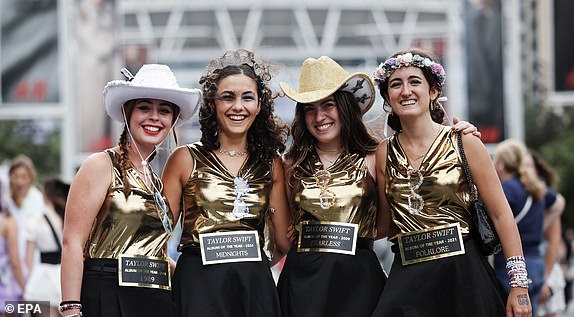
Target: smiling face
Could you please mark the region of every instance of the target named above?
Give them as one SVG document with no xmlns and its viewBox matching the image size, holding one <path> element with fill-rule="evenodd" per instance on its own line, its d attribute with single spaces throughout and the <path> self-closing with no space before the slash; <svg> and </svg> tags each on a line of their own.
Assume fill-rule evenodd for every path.
<svg viewBox="0 0 574 317">
<path fill-rule="evenodd" d="M 130 116 L 130 130 L 132 135 L 138 144 L 155 146 L 162 142 L 167 136 L 172 126 L 174 118 L 174 105 L 166 101 L 155 99 L 137 99 L 134 104 Z"/>
<path fill-rule="evenodd" d="M 304 118 L 307 129 L 316 140 L 318 146 L 325 149 L 328 147 L 339 148 L 340 144 L 341 122 L 339 118 L 339 114 L 337 104 L 333 95 L 313 103 L 303 105 Z"/>
<path fill-rule="evenodd" d="M 438 90 L 430 88 L 429 84 L 420 68 L 412 66 L 407 67 L 402 67 L 394 71 L 388 80 L 388 100 L 395 114 L 402 118 L 409 116 L 418 115 L 430 112 L 429 106 L 431 100 L 438 98 Z"/>
<path fill-rule="evenodd" d="M 251 78 L 242 74 L 235 74 L 223 78 L 218 84 L 215 99 L 215 106 L 217 122 L 220 132 L 218 139 L 222 136 L 233 138 L 238 138 L 247 137 L 247 133 L 259 112 L 260 108 L 256 82 Z"/>
</svg>

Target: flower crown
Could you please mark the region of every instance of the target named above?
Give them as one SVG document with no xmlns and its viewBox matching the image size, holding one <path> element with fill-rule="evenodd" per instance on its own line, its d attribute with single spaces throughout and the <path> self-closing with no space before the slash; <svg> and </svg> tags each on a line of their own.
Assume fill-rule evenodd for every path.
<svg viewBox="0 0 574 317">
<path fill-rule="evenodd" d="M 443 86 L 446 80 L 446 74 L 442 65 L 433 61 L 427 57 L 423 57 L 417 54 L 413 55 L 412 53 L 406 53 L 388 59 L 379 65 L 373 72 L 373 77 L 375 81 L 383 82 L 389 78 L 394 71 L 404 66 L 415 66 L 421 68 L 428 67 L 433 75 L 435 75 L 438 80 L 439 86 Z"/>
</svg>

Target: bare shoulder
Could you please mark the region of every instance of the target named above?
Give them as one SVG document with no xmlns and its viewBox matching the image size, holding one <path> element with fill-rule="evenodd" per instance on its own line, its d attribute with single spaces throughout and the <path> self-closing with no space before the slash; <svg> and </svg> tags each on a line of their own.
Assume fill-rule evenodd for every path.
<svg viewBox="0 0 574 317">
<path fill-rule="evenodd" d="M 187 145 L 183 145 L 178 147 L 170 154 L 169 160 L 171 160 L 183 163 L 189 162 L 193 162 L 192 157 Z"/>
<path fill-rule="evenodd" d="M 111 159 L 106 152 L 98 152 L 92 154 L 85 159 L 82 163 L 80 169 L 78 173 L 93 173 L 95 172 L 100 173 L 106 169 L 110 169 L 112 165 Z"/>
<path fill-rule="evenodd" d="M 376 165 L 379 166 L 385 166 L 386 164 L 387 148 L 389 140 L 390 139 L 386 138 L 379 144 L 375 152 L 375 157 Z"/>
</svg>

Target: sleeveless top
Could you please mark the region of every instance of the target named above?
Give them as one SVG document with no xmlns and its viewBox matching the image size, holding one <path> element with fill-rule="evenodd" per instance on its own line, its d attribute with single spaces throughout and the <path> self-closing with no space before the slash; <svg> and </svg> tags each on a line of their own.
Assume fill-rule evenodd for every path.
<svg viewBox="0 0 574 317">
<path fill-rule="evenodd" d="M 105 200 L 100 209 L 92 226 L 84 251 L 84 258 L 112 258 L 116 259 L 122 254 L 166 257 L 164 247 L 169 238 L 169 234 L 164 230 L 155 202 L 153 188 L 149 188 L 136 169 L 132 166 L 128 167 L 126 173 L 129 189 L 126 196 L 124 192 L 125 187 L 121 175 L 120 154 L 111 149 L 105 151 L 110 157 L 112 161 L 112 181 L 107 193 Z M 153 172 L 152 179 L 158 189 L 162 188 L 161 179 Z M 167 205 L 167 213 L 173 224 L 173 215 Z"/>
<path fill-rule="evenodd" d="M 331 176 L 327 186 L 335 195 L 335 204 L 326 210 L 321 207 L 319 196 L 321 192 L 315 172 L 325 169 L 313 146 L 306 158 L 300 165 L 295 167 L 292 176 L 293 189 L 291 193 L 290 201 L 295 213 L 295 224 L 308 220 L 340 222 L 358 224 L 358 237 L 375 239 L 376 235 L 377 193 L 376 184 L 368 169 L 366 157 L 355 153 L 351 154 L 347 153 L 341 154 L 334 164 L 327 169 Z"/>
<path fill-rule="evenodd" d="M 386 179 L 385 193 L 389 204 L 392 219 L 388 238 L 392 241 L 398 234 L 438 226 L 459 223 L 463 234 L 468 234 L 471 222 L 470 205 L 470 191 L 462 166 L 457 144 L 457 135 L 448 127 L 443 127 L 424 157 L 420 169 L 422 177 L 422 185 L 414 192 L 421 196 L 424 202 L 422 209 L 418 215 L 412 215 L 409 211 L 409 195 L 413 199 L 411 190 L 420 181 L 417 171 L 412 168 L 405 153 L 400 144 L 397 133 L 390 137 L 387 144 Z M 410 174 L 407 169 L 411 169 Z"/>
<path fill-rule="evenodd" d="M 262 243 L 266 243 L 270 237 L 265 232 L 265 221 L 269 205 L 269 196 L 273 181 L 272 161 L 264 162 L 252 156 L 248 157 L 239 170 L 237 175 L 247 182 L 248 186 L 247 192 L 240 197 L 248 208 L 248 214 L 239 219 L 233 214 L 234 202 L 239 195 L 234 190 L 234 182 L 235 176 L 231 174 L 214 153 L 206 149 L 201 142 L 186 145 L 194 161 L 195 166 L 182 192 L 183 214 L 183 230 L 178 250 L 182 251 L 188 248 L 199 246 L 199 234 L 219 232 L 247 230 L 257 230 Z"/>
</svg>

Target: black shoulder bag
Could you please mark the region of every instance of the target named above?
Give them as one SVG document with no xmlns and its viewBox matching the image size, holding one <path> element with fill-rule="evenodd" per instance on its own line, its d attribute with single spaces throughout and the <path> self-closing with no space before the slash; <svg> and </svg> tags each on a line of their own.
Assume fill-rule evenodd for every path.
<svg viewBox="0 0 574 317">
<path fill-rule="evenodd" d="M 471 192 L 471 212 L 474 232 L 482 252 L 487 256 L 495 254 L 501 251 L 502 248 L 497 234 L 492 221 L 488 215 L 485 206 L 479 197 L 478 192 L 472 180 L 472 176 L 468 164 L 465 154 L 462 142 L 462 135 L 460 131 L 458 131 L 458 146 L 462 162 L 462 166 Z"/>
</svg>

